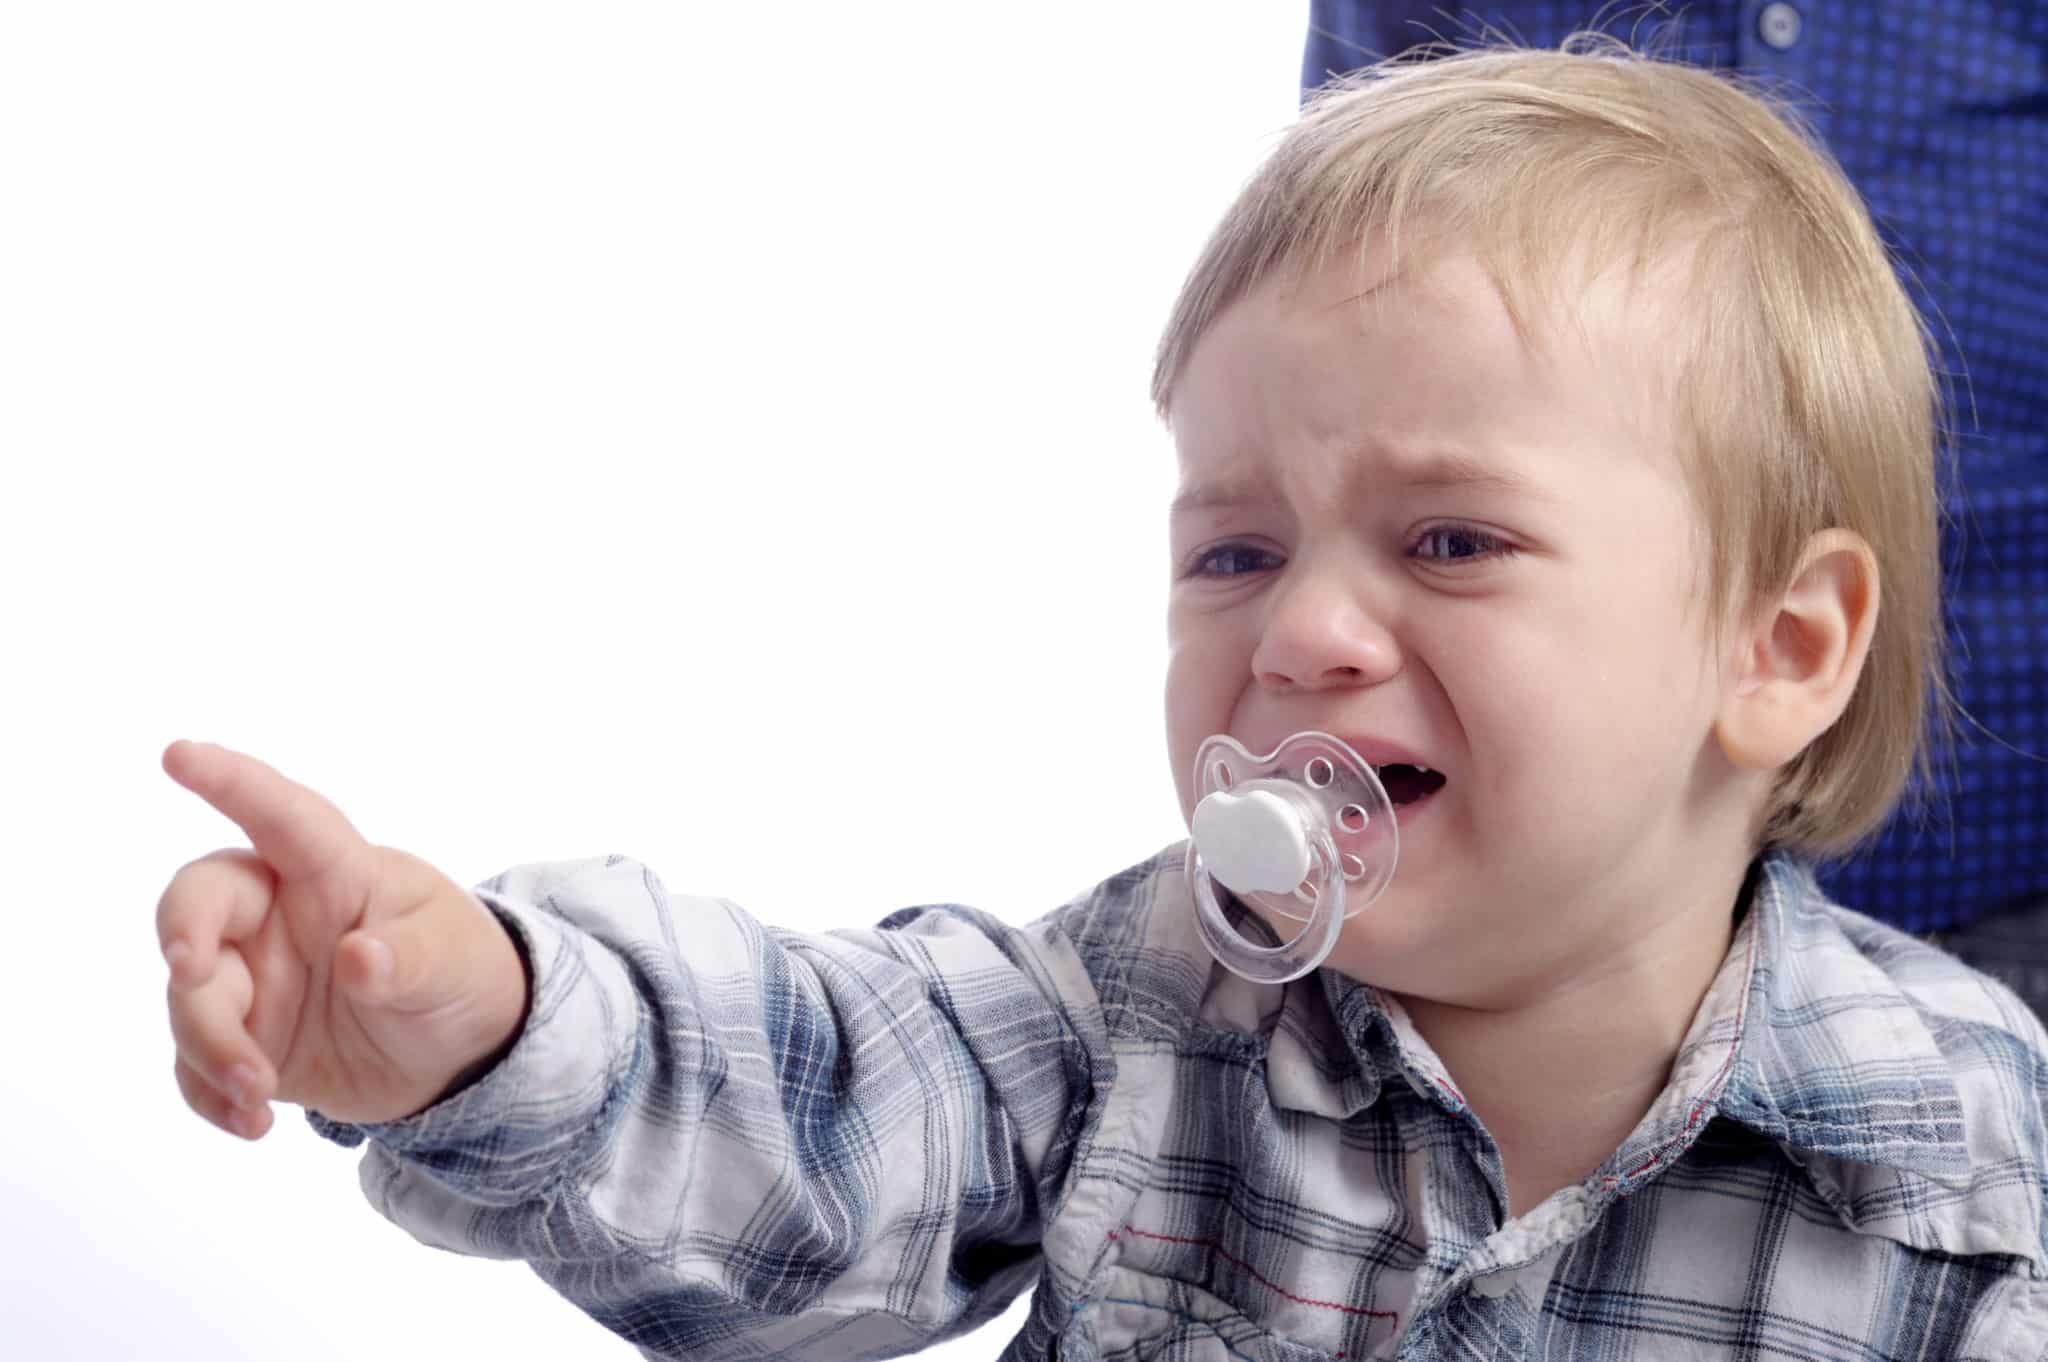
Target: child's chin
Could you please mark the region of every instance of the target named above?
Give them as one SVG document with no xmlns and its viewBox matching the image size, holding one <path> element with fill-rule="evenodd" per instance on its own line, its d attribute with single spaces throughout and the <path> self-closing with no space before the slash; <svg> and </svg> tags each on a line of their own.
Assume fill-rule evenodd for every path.
<svg viewBox="0 0 2048 1362">
<path fill-rule="evenodd" d="M 1462 954 L 1457 924 L 1448 921 L 1419 884 L 1402 885 L 1403 866 L 1381 896 L 1348 920 L 1327 965 L 1361 981 L 1398 992 L 1411 992 L 1416 985 L 1438 976 Z"/>
</svg>

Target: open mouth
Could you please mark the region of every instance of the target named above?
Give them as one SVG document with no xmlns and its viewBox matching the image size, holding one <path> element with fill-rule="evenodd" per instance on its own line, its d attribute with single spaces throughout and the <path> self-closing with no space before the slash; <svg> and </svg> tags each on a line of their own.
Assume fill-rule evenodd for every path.
<svg viewBox="0 0 2048 1362">
<path fill-rule="evenodd" d="M 1445 778 L 1441 773 L 1429 768 L 1406 764 L 1396 763 L 1374 768 L 1392 804 L 1398 807 L 1419 801 L 1433 794 L 1445 784 Z"/>
</svg>

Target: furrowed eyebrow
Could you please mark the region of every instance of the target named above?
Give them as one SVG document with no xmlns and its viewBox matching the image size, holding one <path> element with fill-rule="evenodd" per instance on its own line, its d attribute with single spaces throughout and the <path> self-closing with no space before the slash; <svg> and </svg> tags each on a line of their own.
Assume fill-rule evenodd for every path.
<svg viewBox="0 0 2048 1362">
<path fill-rule="evenodd" d="M 1456 451 L 1440 451 L 1396 460 L 1391 469 L 1394 478 L 1410 489 L 1473 489 L 1549 501 L 1556 498 L 1539 484 L 1516 472 Z M 1268 484 L 1260 480 L 1220 480 L 1191 482 L 1181 490 L 1170 505 L 1170 515 L 1267 502 L 1274 496 Z"/>
<path fill-rule="evenodd" d="M 1544 499 L 1552 499 L 1542 487 L 1519 474 L 1457 452 L 1437 452 L 1417 459 L 1399 468 L 1398 475 L 1411 487 L 1430 489 L 1449 488 L 1469 488 Z"/>
<path fill-rule="evenodd" d="M 1176 517 L 1186 513 L 1217 508 L 1254 504 L 1270 499 L 1271 494 L 1263 482 L 1201 481 L 1184 486 L 1170 505 L 1169 514 Z"/>
</svg>

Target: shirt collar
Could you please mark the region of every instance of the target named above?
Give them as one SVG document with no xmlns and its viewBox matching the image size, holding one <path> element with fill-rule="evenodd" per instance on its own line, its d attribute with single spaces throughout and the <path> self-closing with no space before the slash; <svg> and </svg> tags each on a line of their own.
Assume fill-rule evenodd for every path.
<svg viewBox="0 0 2048 1362">
<path fill-rule="evenodd" d="M 1848 933 L 1805 866 L 1787 857 L 1772 855 L 1753 873 L 1750 907 L 1722 970 L 1741 995 L 1733 1000 L 1713 989 L 1693 1028 L 1705 1043 L 1731 1052 L 1728 1079 L 1715 1100 L 1720 1114 L 1803 1153 L 1903 1171 L 1945 1183 L 1968 1184 L 1971 1164 L 1963 1099 L 1944 1055 L 1914 999 L 1883 968 L 1888 951 L 1875 957 Z M 1903 936 L 1897 944 L 1927 951 Z"/>
<path fill-rule="evenodd" d="M 1946 1253 L 2013 1253 L 2048 1268 L 2042 1242 L 2038 1023 L 1932 946 L 1827 902 L 1808 867 L 1788 855 L 1767 852 L 1751 870 L 1747 910 L 1674 1062 L 1667 1086 L 1629 1138 L 1587 1185 L 1624 1196 L 1661 1174 L 1717 1115 L 1775 1142 L 1851 1229 Z M 1400 1080 L 1453 1115 L 1464 1112 L 1464 1099 L 1395 999 L 1332 970 L 1293 987 L 1318 985 L 1332 1037 L 1356 1067 L 1307 1106 L 1344 1117 L 1376 1101 L 1386 1080 Z M 1273 1042 L 1299 1046 L 1321 1027 L 1282 1025 Z"/>
<path fill-rule="evenodd" d="M 1732 973 L 1746 932 L 1738 1012 L 1731 1026 L 1718 980 L 1694 1026 L 1732 1038 L 1728 1077 L 1718 1094 L 1706 1093 L 1717 1114 L 1775 1141 L 1808 1175 L 1816 1191 L 1852 1229 L 1947 1253 L 2006 1253 L 2048 1268 L 2042 1240 L 2041 1026 L 2022 1003 L 1929 944 L 1828 901 L 1809 867 L 1789 855 L 1769 854 L 1760 861 L 1747 915 L 1723 972 Z"/>
</svg>

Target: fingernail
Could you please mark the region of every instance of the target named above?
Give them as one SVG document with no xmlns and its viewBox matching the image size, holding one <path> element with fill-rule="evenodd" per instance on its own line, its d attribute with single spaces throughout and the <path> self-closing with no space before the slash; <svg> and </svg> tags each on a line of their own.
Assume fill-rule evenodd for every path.
<svg viewBox="0 0 2048 1362">
<path fill-rule="evenodd" d="M 257 1081 L 257 1074 L 248 1065 L 237 1065 L 230 1074 L 228 1085 L 231 1098 L 238 1107 L 247 1107 L 251 1105 Z"/>
<path fill-rule="evenodd" d="M 164 957 L 172 973 L 175 974 L 181 961 L 190 957 L 192 953 L 191 948 L 181 940 L 175 940 L 164 948 Z"/>
</svg>

